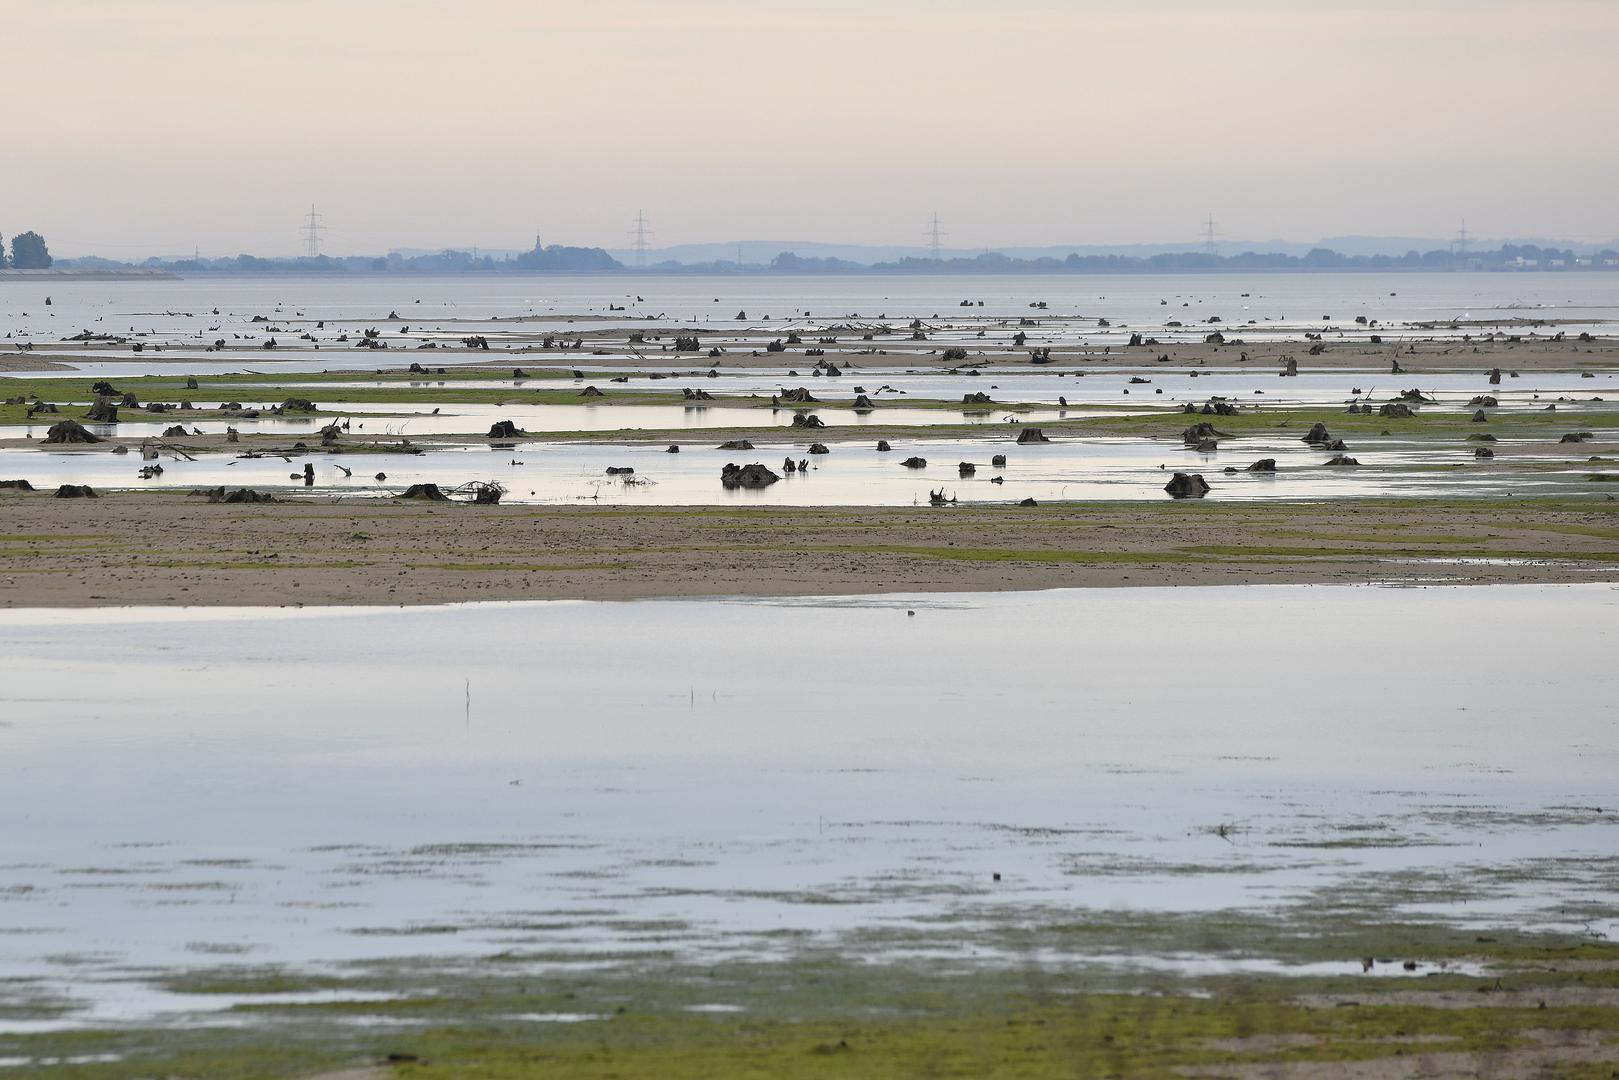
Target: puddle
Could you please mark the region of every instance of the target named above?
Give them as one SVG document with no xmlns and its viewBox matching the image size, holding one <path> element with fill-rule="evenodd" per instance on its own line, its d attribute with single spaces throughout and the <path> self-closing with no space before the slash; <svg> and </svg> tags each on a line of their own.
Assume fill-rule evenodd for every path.
<svg viewBox="0 0 1619 1080">
<path fill-rule="evenodd" d="M 339 990 L 279 993 L 224 994 L 184 994 L 167 992 L 136 983 L 99 982 L 92 991 L 81 999 L 84 1006 L 70 1009 L 65 1016 L 40 1019 L 0 1018 L 0 1035 L 46 1034 L 95 1027 L 116 1027 L 134 1024 L 145 1024 L 228 1027 L 245 1026 L 245 1017 L 222 1015 L 244 1007 L 382 1003 L 399 999 L 399 995 Z"/>
</svg>

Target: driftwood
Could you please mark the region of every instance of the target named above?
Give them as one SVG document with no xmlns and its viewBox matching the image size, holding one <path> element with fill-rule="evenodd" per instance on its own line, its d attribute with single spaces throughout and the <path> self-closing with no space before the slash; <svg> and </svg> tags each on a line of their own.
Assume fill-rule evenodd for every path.
<svg viewBox="0 0 1619 1080">
<path fill-rule="evenodd" d="M 102 441 L 101 437 L 93 434 L 77 421 L 69 419 L 61 421 L 49 427 L 44 442 L 51 444 L 95 443 Z"/>
<path fill-rule="evenodd" d="M 744 466 L 728 464 L 722 468 L 722 484 L 727 488 L 762 488 L 775 483 L 781 478 L 764 465 L 755 463 Z"/>
<path fill-rule="evenodd" d="M 1201 474 L 1189 474 L 1176 472 L 1169 483 L 1163 489 L 1174 498 L 1179 499 L 1204 497 L 1210 489 L 1210 485 L 1206 482 Z"/>
</svg>

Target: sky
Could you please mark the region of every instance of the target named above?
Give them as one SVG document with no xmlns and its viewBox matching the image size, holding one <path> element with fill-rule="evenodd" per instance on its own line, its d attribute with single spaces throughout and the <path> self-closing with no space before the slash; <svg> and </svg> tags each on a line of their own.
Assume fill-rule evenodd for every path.
<svg viewBox="0 0 1619 1080">
<path fill-rule="evenodd" d="M 0 232 L 41 231 L 57 255 L 298 254 L 303 214 L 317 204 L 331 254 L 380 253 L 394 247 L 528 247 L 538 231 L 547 242 L 622 247 L 637 210 L 645 210 L 654 245 L 773 238 L 918 245 L 935 211 L 952 247 L 1196 241 L 1211 213 L 1224 238 L 1305 240 L 1344 234 L 1451 236 L 1464 217 L 1474 235 L 1607 240 L 1619 236 L 1619 104 L 1611 69 L 1619 50 L 1619 2 L 1608 0 L 310 0 L 0 0 L 0 39 L 7 42 L 0 168 Z"/>
</svg>

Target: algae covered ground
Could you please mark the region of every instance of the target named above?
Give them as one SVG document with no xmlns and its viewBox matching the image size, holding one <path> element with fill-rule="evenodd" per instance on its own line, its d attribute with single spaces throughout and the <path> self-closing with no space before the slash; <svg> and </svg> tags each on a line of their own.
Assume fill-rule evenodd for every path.
<svg viewBox="0 0 1619 1080">
<path fill-rule="evenodd" d="M 176 983 L 202 999 L 349 989 L 360 1000 L 323 1004 L 235 1004 L 197 1026 L 110 1028 L 0 1038 L 0 1057 L 17 1077 L 304 1077 L 357 1067 L 398 1078 L 933 1077 L 1612 1076 L 1619 1067 L 1619 947 L 1584 936 L 1538 936 L 1454 931 L 1431 925 L 1337 923 L 1304 927 L 1252 918 L 1155 919 L 1137 914 L 1112 927 L 1070 928 L 1071 935 L 1139 946 L 1157 937 L 1224 947 L 1234 973 L 1188 974 L 1054 963 L 1041 946 L 1060 947 L 1060 927 L 1030 934 L 1026 952 L 995 964 L 953 959 L 904 962 L 811 952 L 777 962 L 643 963 L 561 973 L 496 957 L 460 972 L 382 966 L 357 978 L 301 979 L 254 968 Z M 1269 945 L 1275 973 L 1241 972 L 1241 957 Z"/>
</svg>

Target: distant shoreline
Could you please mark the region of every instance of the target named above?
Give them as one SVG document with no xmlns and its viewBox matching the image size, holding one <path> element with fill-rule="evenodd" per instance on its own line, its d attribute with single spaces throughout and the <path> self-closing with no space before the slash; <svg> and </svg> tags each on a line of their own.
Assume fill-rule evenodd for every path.
<svg viewBox="0 0 1619 1080">
<path fill-rule="evenodd" d="M 935 271 L 915 269 L 885 270 L 866 267 L 842 270 L 774 270 L 763 268 L 746 270 L 628 268 L 621 270 L 474 270 L 368 271 L 284 269 L 259 271 L 207 270 L 178 273 L 166 270 L 124 269 L 0 270 L 0 282 L 107 281 L 252 280 L 258 279 L 407 280 L 439 278 L 495 279 L 500 278 L 713 278 L 770 279 L 820 278 L 949 279 L 998 277 L 1009 278 L 1102 278 L 1375 275 L 1428 275 L 1483 274 L 1510 276 L 1619 274 L 1619 267 L 1600 266 L 1571 268 L 1478 269 L 1466 268 L 1451 269 L 1384 267 L 1281 268 L 1277 267 L 1141 269 L 1051 269 L 985 270 L 947 269 Z"/>
<path fill-rule="evenodd" d="M 81 269 L 65 268 L 49 268 L 45 269 L 0 269 L 0 282 L 37 282 L 91 280 L 180 280 L 182 276 L 167 270 L 136 268 Z"/>
</svg>

